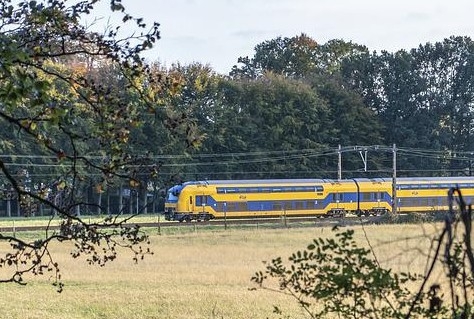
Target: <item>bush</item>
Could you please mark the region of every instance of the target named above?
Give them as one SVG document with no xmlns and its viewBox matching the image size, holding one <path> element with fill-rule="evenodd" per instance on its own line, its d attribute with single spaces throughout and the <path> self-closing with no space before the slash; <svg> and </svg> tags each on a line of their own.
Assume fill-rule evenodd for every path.
<svg viewBox="0 0 474 319">
<path fill-rule="evenodd" d="M 264 289 L 271 289 L 271 278 L 277 281 L 279 291 L 291 295 L 311 318 L 437 318 L 474 318 L 473 300 L 474 296 L 474 260 L 471 242 L 472 238 L 472 208 L 465 204 L 459 189 L 449 191 L 450 213 L 445 215 L 445 226 L 438 238 L 433 239 L 434 252 L 429 263 L 428 272 L 424 275 L 405 273 L 394 273 L 389 269 L 382 268 L 372 250 L 358 247 L 353 238 L 354 231 L 349 229 L 342 232 L 335 228 L 335 238 L 317 238 L 303 250 L 292 254 L 285 263 L 281 257 L 274 259 L 266 265 L 266 270 L 258 272 L 250 279 Z M 450 287 L 450 293 L 446 300 L 439 295 L 440 285 L 436 284 L 426 287 L 434 266 L 439 261 L 445 269 Z M 416 292 L 410 291 L 407 287 L 416 283 L 421 288 Z M 274 312 L 283 316 L 282 310 L 276 306 Z M 460 212 L 455 212 L 452 208 L 455 201 Z M 460 231 L 462 224 L 464 228 Z"/>
</svg>

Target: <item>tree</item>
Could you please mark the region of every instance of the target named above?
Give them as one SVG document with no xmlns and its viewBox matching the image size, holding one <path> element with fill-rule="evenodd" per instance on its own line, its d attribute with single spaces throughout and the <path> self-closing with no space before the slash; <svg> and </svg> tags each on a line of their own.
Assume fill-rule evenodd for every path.
<svg viewBox="0 0 474 319">
<path fill-rule="evenodd" d="M 331 133 L 330 145 L 352 146 L 377 145 L 383 144 L 383 133 L 382 126 L 379 119 L 373 111 L 364 104 L 361 96 L 354 91 L 345 87 L 343 81 L 339 75 L 337 73 L 328 75 L 315 75 L 307 78 L 311 85 L 320 97 L 325 101 L 328 108 L 328 119 L 327 124 L 332 126 L 327 128 Z M 362 164 L 359 155 L 355 152 L 348 152 L 342 156 L 344 171 L 352 171 L 352 176 L 360 176 Z M 372 158 L 368 170 L 382 169 L 381 159 L 373 160 Z"/>
<path fill-rule="evenodd" d="M 396 143 L 400 147 L 427 149 L 450 152 L 452 157 L 469 151 L 472 147 L 472 103 L 472 85 L 473 49 L 472 40 L 466 37 L 453 37 L 434 44 L 428 43 L 408 52 L 403 50 L 394 53 L 368 54 L 355 55 L 343 61 L 341 72 L 345 82 L 362 96 L 365 104 L 375 112 L 383 125 L 384 139 L 386 144 Z M 409 170 L 424 168 L 432 170 L 447 169 L 457 169 L 460 162 L 452 161 L 448 164 L 433 158 L 412 158 L 400 158 L 399 165 Z"/>
<path fill-rule="evenodd" d="M 246 174 L 250 177 L 262 176 L 267 178 L 271 177 L 306 176 L 317 171 L 321 164 L 318 158 L 311 157 L 311 153 L 325 148 L 330 137 L 327 128 L 328 120 L 327 115 L 328 111 L 326 103 L 304 82 L 268 72 L 259 78 L 250 80 L 243 79 L 237 80 L 231 79 L 222 81 L 220 85 L 221 94 L 216 104 L 215 113 L 218 119 L 207 133 L 207 137 L 202 146 L 216 154 L 224 153 L 259 152 L 270 155 L 272 151 L 279 151 L 288 152 L 287 157 L 276 159 L 266 156 L 262 159 L 257 158 L 249 162 L 239 163 L 239 161 L 230 164 L 233 171 Z M 298 159 L 292 159 L 291 152 L 309 150 L 308 155 Z M 223 166 L 221 171 L 228 171 L 229 167 Z"/>
<path fill-rule="evenodd" d="M 24 284 L 24 273 L 43 274 L 51 271 L 60 292 L 63 286 L 57 264 L 49 249 L 53 241 L 72 242 L 75 248 L 71 255 L 75 258 L 85 254 L 91 264 L 103 265 L 117 257 L 117 246 L 124 246 L 131 250 L 136 261 L 150 253 L 146 246 L 147 236 L 139 227 L 129 223 L 131 218 L 120 218 L 121 211 L 117 211 L 103 220 L 89 222 L 81 217 L 81 211 L 88 209 L 98 210 L 105 214 L 100 202 L 84 195 L 84 190 L 92 185 L 98 195 L 107 189 L 125 181 L 129 187 L 138 187 L 142 182 L 136 172 L 150 171 L 151 160 L 144 155 L 135 153 L 129 142 L 133 132 L 143 125 L 143 114 L 152 114 L 157 122 L 167 122 L 167 114 L 158 102 L 160 93 L 151 94 L 147 84 L 154 81 L 140 53 L 150 48 L 159 37 L 158 24 L 147 27 L 143 20 L 129 15 L 120 0 L 110 0 L 110 13 L 120 17 L 123 25 L 116 28 L 109 27 L 104 34 L 92 32 L 80 22 L 96 8 L 98 0 L 66 1 L 61 0 L 17 2 L 5 0 L 0 3 L 0 45 L 2 49 L 0 61 L 0 118 L 3 142 L 0 146 L 3 153 L 31 156 L 4 158 L 0 161 L 0 170 L 5 187 L 23 204 L 29 202 L 48 207 L 62 220 L 58 230 L 51 229 L 33 240 L 0 234 L 0 240 L 9 242 L 12 250 L 0 259 L 0 265 L 10 271 L 0 281 Z M 35 181 L 35 187 L 25 187 L 24 174 L 17 174 L 17 165 L 36 168 L 48 165 L 52 167 L 43 178 Z M 131 36 L 121 37 L 122 26 L 133 25 L 138 31 Z M 107 81 L 103 81 L 103 72 L 107 72 Z"/>
<path fill-rule="evenodd" d="M 339 72 L 340 66 L 343 60 L 351 56 L 356 56 L 367 52 L 367 47 L 340 40 L 331 40 L 324 44 L 319 44 L 313 39 L 304 34 L 290 38 L 281 37 L 260 43 L 255 48 L 255 53 L 254 58 L 242 57 L 237 60 L 242 66 L 234 66 L 230 75 L 235 78 L 245 77 L 250 78 L 255 78 L 267 71 L 293 78 L 302 78 L 314 74 L 331 74 Z"/>
<path fill-rule="evenodd" d="M 402 318 L 404 312 L 408 311 L 412 294 L 405 284 L 409 282 L 416 282 L 420 280 L 420 276 L 409 274 L 394 275 L 391 270 L 382 268 L 372 254 L 371 250 L 359 247 L 353 238 L 353 229 L 335 233 L 335 238 L 316 238 L 309 244 L 305 250 L 295 252 L 285 262 L 280 256 L 268 263 L 264 272 L 259 271 L 251 279 L 263 289 L 272 289 L 265 284 L 271 282 L 270 278 L 276 278 L 280 292 L 291 294 L 311 318 L 329 318 L 335 316 L 340 316 L 344 318 Z M 276 306 L 277 312 L 281 314 L 281 310 Z"/>
<path fill-rule="evenodd" d="M 368 248 L 360 247 L 353 237 L 355 230 L 340 231 L 335 227 L 335 236 L 330 238 L 316 238 L 305 249 L 293 253 L 287 260 L 277 257 L 268 262 L 264 271 L 258 271 L 251 279 L 259 288 L 282 292 L 291 295 L 307 314 L 309 318 L 332 318 L 336 316 L 347 318 L 472 318 L 474 314 L 474 253 L 472 245 L 472 206 L 465 203 L 460 188 L 452 188 L 447 194 L 450 210 L 444 217 L 444 227 L 437 237 L 432 239 L 425 274 L 395 273 L 390 269 L 385 269 L 379 264 L 375 252 Z M 434 278 L 433 271 L 437 264 L 442 265 L 447 281 L 440 278 Z M 448 286 L 449 294 L 440 294 L 441 286 L 440 282 Z M 274 311 L 278 314 L 284 314 L 276 305 Z M 418 291 L 412 289 L 413 283 L 419 286 Z M 455 211 L 453 207 L 458 207 L 460 211 Z"/>
<path fill-rule="evenodd" d="M 437 124 L 433 134 L 441 149 L 447 150 L 458 153 L 471 151 L 474 144 L 472 123 L 474 119 L 473 114 L 474 97 L 472 88 L 474 84 L 474 43 L 469 37 L 451 37 L 441 42 L 431 44 L 421 45 L 412 51 L 413 58 L 417 61 L 417 75 L 424 80 L 426 88 L 421 99 L 421 107 L 432 115 Z M 450 168 L 457 168 L 458 163 L 454 161 L 450 164 Z"/>
</svg>

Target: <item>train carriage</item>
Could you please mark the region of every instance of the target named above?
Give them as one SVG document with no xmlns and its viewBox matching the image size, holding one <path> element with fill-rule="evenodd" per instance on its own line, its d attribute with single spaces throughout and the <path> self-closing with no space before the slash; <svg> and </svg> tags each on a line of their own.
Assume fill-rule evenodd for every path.
<svg viewBox="0 0 474 319">
<path fill-rule="evenodd" d="M 462 191 L 463 196 L 465 201 L 470 203 L 474 197 L 474 178 L 469 176 L 464 177 L 441 177 L 409 178 L 398 178 L 396 186 L 397 191 L 396 195 L 397 199 L 397 212 L 402 213 L 440 211 L 448 211 L 448 190 L 454 187 L 459 187 Z M 453 208 L 458 208 L 454 206 Z"/>
<path fill-rule="evenodd" d="M 176 214 L 170 219 L 181 220 L 204 220 L 227 217 L 231 218 L 270 217 L 286 215 L 291 216 L 307 215 L 309 210 L 313 214 L 323 214 L 323 205 L 327 205 L 326 200 L 327 195 L 324 191 L 323 180 L 313 179 L 315 180 L 252 180 L 230 181 L 209 181 L 188 185 L 181 190 L 180 199 L 177 204 Z"/>
<path fill-rule="evenodd" d="M 220 180 L 196 182 L 189 182 L 179 187 L 171 188 L 178 199 L 171 198 L 177 203 L 172 203 L 167 206 L 176 205 L 173 209 L 166 212 L 166 219 L 185 221 L 196 220 L 207 220 L 217 218 L 242 218 L 288 216 L 342 216 L 348 213 L 354 213 L 375 214 L 387 211 L 390 206 L 389 185 L 382 180 L 359 179 L 355 180 L 304 179 L 284 179 L 280 180 L 246 180 L 230 181 Z M 361 192 L 359 187 L 363 187 L 365 191 Z"/>
<path fill-rule="evenodd" d="M 394 197 L 392 193 L 394 187 L 392 179 L 380 178 L 357 178 L 341 180 L 319 179 L 238 180 L 193 181 L 174 186 L 168 193 L 169 199 L 165 205 L 167 209 L 165 213 L 166 219 L 183 221 L 200 220 L 207 220 L 217 218 L 240 218 L 294 216 L 343 216 L 349 213 L 360 215 L 379 215 L 392 211 Z M 427 178 L 396 178 L 397 213 L 437 211 L 448 211 L 447 194 L 449 189 L 458 186 L 463 190 L 464 197 L 470 202 L 474 197 L 474 177 L 431 177 Z"/>
<path fill-rule="evenodd" d="M 358 215 L 380 215 L 391 211 L 392 207 L 392 184 L 391 180 L 380 178 L 369 179 L 363 178 L 354 179 L 354 180 L 358 188 L 358 205 L 356 213 Z"/>
</svg>

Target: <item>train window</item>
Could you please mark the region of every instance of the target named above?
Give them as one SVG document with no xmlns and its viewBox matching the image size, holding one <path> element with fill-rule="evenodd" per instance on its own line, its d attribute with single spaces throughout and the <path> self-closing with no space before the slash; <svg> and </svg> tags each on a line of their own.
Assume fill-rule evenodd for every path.
<svg viewBox="0 0 474 319">
<path fill-rule="evenodd" d="M 315 188 L 312 186 L 287 186 L 289 187 L 284 187 L 281 189 L 285 192 L 313 192 Z"/>
<path fill-rule="evenodd" d="M 333 201 L 342 201 L 343 199 L 343 194 L 341 193 L 333 193 L 332 195 Z"/>
<path fill-rule="evenodd" d="M 304 209 L 304 202 L 300 201 L 296 201 L 298 202 L 295 202 L 295 209 L 302 210 L 300 209 Z"/>
<path fill-rule="evenodd" d="M 365 201 L 370 201 L 371 199 L 371 193 L 362 193 L 362 200 Z"/>
<path fill-rule="evenodd" d="M 234 188 L 218 187 L 217 189 L 217 193 L 220 194 L 230 193 L 235 192 L 235 189 Z"/>
<path fill-rule="evenodd" d="M 236 211 L 236 203 L 232 202 L 228 202 L 226 206 L 227 206 L 226 208 L 228 212 L 231 212 Z"/>
<path fill-rule="evenodd" d="M 273 206 L 273 210 L 276 211 L 281 211 L 283 210 L 282 207 L 281 203 L 274 203 Z"/>
<path fill-rule="evenodd" d="M 439 202 L 440 202 L 440 206 L 446 206 L 448 205 L 448 201 L 447 198 L 443 197 L 444 198 L 441 198 Z"/>
<path fill-rule="evenodd" d="M 196 196 L 196 205 L 199 206 L 205 206 L 207 203 L 207 196 Z"/>
<path fill-rule="evenodd" d="M 399 198 L 399 206 L 407 207 L 411 207 L 416 206 L 416 204 L 413 199 L 409 198 Z"/>
<path fill-rule="evenodd" d="M 418 206 L 418 200 L 416 199 L 411 198 L 407 200 L 408 204 L 407 206 L 412 207 Z"/>
<path fill-rule="evenodd" d="M 237 206 L 238 210 L 241 211 L 246 211 L 248 210 L 247 203 L 245 202 L 239 202 Z"/>
<path fill-rule="evenodd" d="M 318 202 L 312 201 L 307 201 L 306 204 L 306 208 L 308 209 L 312 209 L 316 208 L 316 203 Z"/>
<path fill-rule="evenodd" d="M 292 202 L 287 201 L 287 202 L 284 203 L 284 209 L 287 210 L 292 210 Z"/>
</svg>

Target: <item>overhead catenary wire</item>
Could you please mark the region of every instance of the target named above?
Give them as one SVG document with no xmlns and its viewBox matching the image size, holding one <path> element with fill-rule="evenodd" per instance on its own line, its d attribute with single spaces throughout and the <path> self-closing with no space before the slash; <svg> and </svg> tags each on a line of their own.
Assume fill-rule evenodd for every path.
<svg viewBox="0 0 474 319">
<path fill-rule="evenodd" d="M 266 151 L 222 153 L 190 154 L 174 154 L 142 156 L 150 161 L 160 162 L 160 167 L 176 168 L 193 167 L 201 167 L 217 165 L 257 164 L 262 163 L 288 161 L 312 158 L 336 156 L 340 153 L 348 153 L 358 151 L 392 152 L 392 147 L 377 145 L 372 145 L 368 146 L 346 146 L 339 148 L 331 148 L 292 150 Z M 56 156 L 30 155 L 2 154 L 0 157 L 6 166 L 32 168 L 53 168 L 65 165 L 65 160 L 59 162 Z M 425 158 L 435 160 L 445 160 L 468 161 L 474 160 L 474 152 L 466 151 L 458 152 L 443 150 L 436 150 L 409 148 L 398 147 L 397 150 L 399 156 Z M 82 157 L 86 160 L 93 162 L 99 162 L 108 160 L 106 156 L 91 155 Z M 145 166 L 138 164 L 133 164 L 126 165 L 131 168 Z M 83 163 L 75 163 L 80 169 L 88 166 Z M 140 158 L 139 154 L 136 158 Z"/>
</svg>

